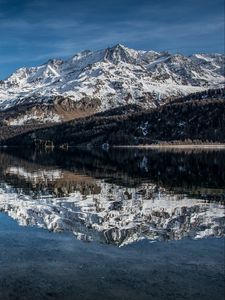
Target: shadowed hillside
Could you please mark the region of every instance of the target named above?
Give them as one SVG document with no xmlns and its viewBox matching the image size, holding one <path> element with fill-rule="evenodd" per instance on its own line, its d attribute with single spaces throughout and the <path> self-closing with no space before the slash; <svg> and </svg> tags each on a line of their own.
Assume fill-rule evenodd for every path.
<svg viewBox="0 0 225 300">
<path fill-rule="evenodd" d="M 88 144 L 98 146 L 106 143 L 110 145 L 139 144 L 149 144 L 163 142 L 201 142 L 225 142 L 225 95 L 224 90 L 210 90 L 203 93 L 199 93 L 175 100 L 170 103 L 151 110 L 145 111 L 135 106 L 130 106 L 127 110 L 123 108 L 116 109 L 88 117 L 75 120 L 44 129 L 32 130 L 28 133 L 19 135 L 5 142 L 9 145 L 26 145 L 39 147 L 64 145 L 71 146 L 84 145 Z"/>
</svg>

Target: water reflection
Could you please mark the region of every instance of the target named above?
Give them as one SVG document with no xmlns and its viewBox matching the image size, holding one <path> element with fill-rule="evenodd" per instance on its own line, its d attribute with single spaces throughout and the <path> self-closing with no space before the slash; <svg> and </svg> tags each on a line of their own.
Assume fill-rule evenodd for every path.
<svg viewBox="0 0 225 300">
<path fill-rule="evenodd" d="M 135 150 L 112 150 L 107 152 L 76 150 L 65 152 L 58 151 L 49 153 L 16 151 L 11 150 L 6 153 L 0 153 L 0 210 L 17 220 L 20 225 L 34 225 L 45 228 L 51 231 L 71 231 L 79 239 L 113 244 L 121 246 L 143 239 L 158 240 L 175 240 L 187 237 L 194 238 L 200 238 L 212 236 L 221 237 L 225 232 L 224 202 L 225 196 L 225 155 L 224 151 L 196 152 L 166 152 Z"/>
</svg>

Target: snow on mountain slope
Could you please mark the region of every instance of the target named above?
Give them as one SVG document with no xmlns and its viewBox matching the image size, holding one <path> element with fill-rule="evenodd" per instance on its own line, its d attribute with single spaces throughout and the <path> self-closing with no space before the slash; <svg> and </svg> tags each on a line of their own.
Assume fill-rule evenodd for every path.
<svg viewBox="0 0 225 300">
<path fill-rule="evenodd" d="M 19 69 L 4 81 L 0 81 L 0 110 L 11 108 L 17 105 L 23 105 L 35 103 L 47 103 L 51 102 L 53 97 L 60 96 L 67 97 L 76 102 L 85 100 L 91 102 L 97 100 L 99 104 L 95 111 L 102 111 L 122 105 L 131 104 L 139 104 L 145 108 L 153 107 L 160 101 L 165 101 L 172 97 L 184 95 L 213 87 L 219 87 L 225 82 L 223 66 L 225 61 L 225 56 L 221 54 L 196 54 L 188 57 L 178 54 L 171 54 L 167 52 L 141 51 L 132 50 L 122 45 L 117 45 L 113 47 L 94 52 L 87 50 L 77 54 L 65 61 L 53 59 L 40 66 L 28 68 L 23 68 Z"/>
</svg>

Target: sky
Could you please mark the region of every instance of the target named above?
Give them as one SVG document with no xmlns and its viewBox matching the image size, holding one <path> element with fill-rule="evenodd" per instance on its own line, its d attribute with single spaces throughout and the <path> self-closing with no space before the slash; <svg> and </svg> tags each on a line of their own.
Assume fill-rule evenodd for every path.
<svg viewBox="0 0 225 300">
<path fill-rule="evenodd" d="M 0 0 L 0 79 L 4 79 L 18 68 L 25 66 L 34 66 L 44 63 L 51 58 L 66 58 L 80 51 L 88 49 L 93 50 L 102 49 L 119 43 L 134 49 L 161 51 L 165 50 L 178 53 L 190 54 L 195 53 L 224 53 L 224 0 Z"/>
</svg>

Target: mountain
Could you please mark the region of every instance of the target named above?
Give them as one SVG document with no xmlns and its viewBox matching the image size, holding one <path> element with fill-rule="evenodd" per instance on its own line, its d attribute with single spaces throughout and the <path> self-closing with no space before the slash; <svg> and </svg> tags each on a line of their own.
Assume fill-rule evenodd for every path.
<svg viewBox="0 0 225 300">
<path fill-rule="evenodd" d="M 31 123 L 56 123 L 90 115 L 97 112 L 102 112 L 117 107 L 132 104 L 138 105 L 146 109 L 158 106 L 175 98 L 211 88 L 221 87 L 225 81 L 223 68 L 225 61 L 225 56 L 221 54 L 198 54 L 187 56 L 167 52 L 139 51 L 131 49 L 119 44 L 109 48 L 93 52 L 88 50 L 76 54 L 67 60 L 52 59 L 40 66 L 19 69 L 5 80 L 0 81 L 0 122 L 1 120 L 1 111 L 4 112 L 4 125 L 25 125 Z"/>
<path fill-rule="evenodd" d="M 14 135 L 8 131 L 0 128 L 0 142 L 9 145 L 26 145 L 31 147 L 46 148 L 76 146 L 85 146 L 83 145 L 106 147 L 117 145 L 133 145 L 163 143 L 167 142 L 174 143 L 207 143 L 211 142 L 218 143 L 225 143 L 225 93 L 224 89 L 215 89 L 187 95 L 188 96 L 172 100 L 168 103 L 149 110 L 144 110 L 138 106 L 132 105 L 116 108 L 92 115 L 87 117 L 69 121 L 62 124 L 58 124 L 41 128 L 24 126 L 17 127 L 18 133 L 14 127 Z"/>
</svg>

